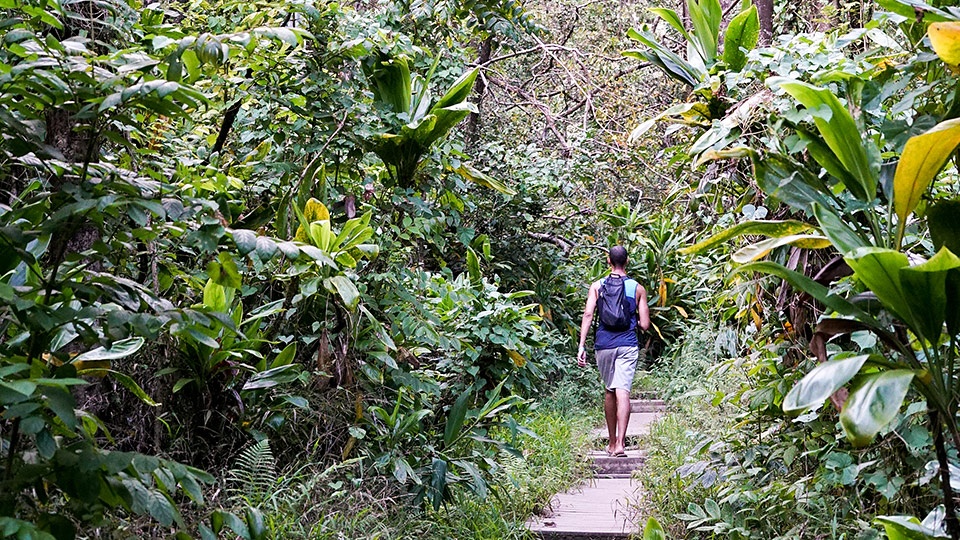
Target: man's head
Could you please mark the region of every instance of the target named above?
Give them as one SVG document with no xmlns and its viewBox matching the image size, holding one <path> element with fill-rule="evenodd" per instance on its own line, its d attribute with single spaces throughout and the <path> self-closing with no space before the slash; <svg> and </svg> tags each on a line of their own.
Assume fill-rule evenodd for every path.
<svg viewBox="0 0 960 540">
<path fill-rule="evenodd" d="M 618 245 L 610 248 L 608 255 L 608 261 L 611 267 L 615 269 L 625 269 L 628 257 L 626 249 L 623 247 Z"/>
</svg>

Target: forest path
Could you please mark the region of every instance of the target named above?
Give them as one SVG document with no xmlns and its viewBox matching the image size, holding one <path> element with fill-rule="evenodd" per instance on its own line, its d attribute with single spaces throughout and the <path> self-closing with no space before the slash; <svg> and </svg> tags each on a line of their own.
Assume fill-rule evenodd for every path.
<svg viewBox="0 0 960 540">
<path fill-rule="evenodd" d="M 603 539 L 626 538 L 640 530 L 641 526 L 636 511 L 639 499 L 643 496 L 639 483 L 632 478 L 632 473 L 643 465 L 646 459 L 645 452 L 637 446 L 628 446 L 627 457 L 611 457 L 601 450 L 591 452 L 588 456 L 595 472 L 594 477 L 566 492 L 555 495 L 545 509 L 543 515 L 532 517 L 527 523 L 528 529 L 540 538 L 554 540 L 579 539 Z M 633 399 L 631 403 L 631 414 L 627 432 L 628 440 L 647 434 L 650 426 L 664 409 L 664 401 Z M 593 438 L 605 441 L 607 437 L 606 427 L 593 430 Z"/>
</svg>

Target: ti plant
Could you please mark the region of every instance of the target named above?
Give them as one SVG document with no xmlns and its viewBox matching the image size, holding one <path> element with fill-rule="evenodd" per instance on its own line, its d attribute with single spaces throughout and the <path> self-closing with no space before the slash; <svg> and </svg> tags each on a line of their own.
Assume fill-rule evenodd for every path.
<svg viewBox="0 0 960 540">
<path fill-rule="evenodd" d="M 411 72 L 409 59 L 404 55 L 387 56 L 382 54 L 369 60 L 368 74 L 375 100 L 389 113 L 386 118 L 387 130 L 374 136 L 370 149 L 385 163 L 391 183 L 405 189 L 418 187 L 417 172 L 434 144 L 448 136 L 453 128 L 471 113 L 477 113 L 476 105 L 467 101 L 479 72 L 479 68 L 474 68 L 462 74 L 439 99 L 434 100 L 429 87 L 439 61 L 435 61 L 425 79 Z M 512 195 L 516 193 L 498 181 L 466 164 L 461 164 L 452 170 L 469 181 Z"/>
<path fill-rule="evenodd" d="M 958 371 L 957 360 L 960 350 L 960 238 L 960 200 L 939 198 L 923 206 L 919 203 L 960 143 L 960 119 L 949 119 L 908 140 L 899 158 L 891 185 L 881 181 L 880 150 L 876 138 L 863 135 L 850 111 L 830 89 L 787 78 L 770 78 L 767 85 L 790 96 L 807 111 L 806 121 L 795 127 L 822 176 L 788 155 L 742 148 L 708 154 L 707 159 L 740 156 L 751 157 L 756 183 L 765 193 L 812 217 L 815 225 L 802 221 L 754 221 L 740 224 L 685 250 L 690 254 L 740 235 L 763 235 L 769 238 L 740 249 L 732 257 L 743 264 L 734 273 L 760 272 L 780 277 L 825 305 L 826 311 L 816 328 L 810 347 L 822 363 L 806 375 L 783 399 L 783 411 L 794 414 L 818 408 L 829 398 L 841 407 L 840 420 L 843 431 L 853 446 L 866 446 L 895 419 L 911 387 L 927 401 L 929 428 L 933 434 L 945 510 L 946 533 L 955 540 L 960 534 L 950 470 L 949 447 L 960 448 Z M 808 249 L 832 249 L 840 254 L 830 266 L 843 270 L 820 282 L 776 263 L 758 260 L 785 244 Z M 879 519 L 890 538 L 943 538 L 944 531 L 933 521 L 890 515 Z M 827 357 L 826 341 L 861 330 L 873 332 L 884 345 L 873 354 L 835 353 Z M 848 282 L 834 280 L 852 274 L 853 291 Z M 960 46 L 960 38 L 954 37 L 950 47 Z M 929 230 L 929 244 L 923 239 Z"/>
<path fill-rule="evenodd" d="M 663 118 L 675 116 L 686 122 L 699 123 L 722 117 L 728 106 L 719 94 L 720 81 L 713 82 L 710 76 L 724 71 L 737 72 L 743 70 L 747 62 L 747 52 L 755 48 L 759 40 L 759 20 L 756 6 L 747 0 L 742 4 L 740 12 L 729 22 L 723 35 L 723 49 L 720 53 L 721 24 L 723 13 L 719 0 L 687 0 L 686 5 L 693 28 L 688 31 L 678 13 L 668 8 L 649 8 L 650 11 L 667 23 L 680 34 L 687 46 L 686 58 L 682 57 L 657 39 L 649 26 L 628 30 L 628 36 L 641 44 L 643 48 L 624 51 L 623 55 L 651 62 L 668 76 L 690 87 L 694 93 L 706 99 L 706 103 L 684 103 L 668 109 L 656 117 L 645 121 L 631 133 L 631 139 L 636 139 L 652 127 L 655 122 Z"/>
<path fill-rule="evenodd" d="M 472 112 L 477 112 L 476 106 L 466 100 L 472 90 L 478 72 L 476 68 L 465 73 L 438 100 L 434 101 L 429 89 L 436 63 L 424 79 L 410 72 L 410 61 L 404 56 L 397 55 L 393 57 L 378 56 L 372 63 L 369 74 L 375 99 L 394 115 L 388 119 L 388 131 L 378 134 L 374 139 L 372 149 L 384 162 L 394 183 L 404 188 L 414 188 L 416 173 L 425 156 L 435 142 L 444 137 L 461 121 Z"/>
</svg>

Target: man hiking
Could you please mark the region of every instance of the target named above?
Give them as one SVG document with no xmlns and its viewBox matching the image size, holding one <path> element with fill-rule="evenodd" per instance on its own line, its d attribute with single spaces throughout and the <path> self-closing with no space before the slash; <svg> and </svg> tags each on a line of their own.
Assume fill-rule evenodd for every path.
<svg viewBox="0 0 960 540">
<path fill-rule="evenodd" d="M 605 387 L 604 412 L 609 435 L 608 454 L 615 456 L 626 456 L 625 447 L 626 430 L 630 414 L 629 396 L 639 355 L 639 343 L 636 329 L 638 324 L 644 331 L 649 328 L 650 322 L 646 291 L 643 286 L 626 276 L 627 252 L 623 246 L 615 246 L 609 249 L 607 262 L 610 268 L 610 276 L 591 284 L 581 324 L 578 354 L 578 365 L 585 368 L 587 357 L 585 347 L 586 339 L 596 312 L 599 320 L 595 335 L 595 354 L 598 367 Z"/>
</svg>

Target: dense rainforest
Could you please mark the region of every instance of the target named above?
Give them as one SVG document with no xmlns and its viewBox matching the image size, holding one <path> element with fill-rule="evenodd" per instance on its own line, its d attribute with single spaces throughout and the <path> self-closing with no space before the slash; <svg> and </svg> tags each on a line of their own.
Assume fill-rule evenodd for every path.
<svg viewBox="0 0 960 540">
<path fill-rule="evenodd" d="M 645 538 L 960 539 L 957 496 L 960 491 L 960 174 L 960 9 L 949 0 L 461 0 L 277 1 L 0 0 L 0 537 L 24 539 L 123 538 L 530 538 L 523 523 L 556 493 L 590 474 L 583 460 L 589 427 L 600 422 L 600 387 L 595 370 L 576 367 L 576 340 L 588 285 L 606 273 L 606 249 L 623 244 L 631 255 L 628 271 L 647 288 L 652 322 L 635 388 L 666 398 L 669 410 L 646 437 L 647 464 L 641 473 Z"/>
</svg>

